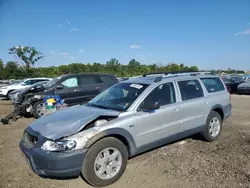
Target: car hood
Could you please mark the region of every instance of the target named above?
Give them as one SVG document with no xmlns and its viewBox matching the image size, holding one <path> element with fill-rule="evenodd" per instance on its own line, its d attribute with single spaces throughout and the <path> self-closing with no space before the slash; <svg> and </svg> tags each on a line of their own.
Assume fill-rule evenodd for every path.
<svg viewBox="0 0 250 188">
<path fill-rule="evenodd" d="M 250 82 L 246 82 L 241 84 L 237 87 L 245 87 L 250 88 Z"/>
<path fill-rule="evenodd" d="M 5 86 L 9 89 L 19 89 L 24 88 L 26 87 L 20 84 L 13 84 L 11 85 Z"/>
<path fill-rule="evenodd" d="M 24 95 L 28 93 L 36 93 L 40 91 L 44 91 L 44 87 L 42 86 L 39 87 L 35 86 L 31 86 L 23 89 L 20 89 L 19 93 L 20 91 L 20 95 Z"/>
<path fill-rule="evenodd" d="M 40 118 L 34 121 L 30 126 L 30 128 L 39 133 L 43 136 L 49 139 L 55 140 L 58 139 L 72 135 L 78 132 L 83 129 L 86 125 L 97 118 L 101 116 L 118 116 L 120 112 L 116 111 L 97 108 L 85 106 L 86 105 L 78 105 L 80 106 L 76 106 L 65 108 L 67 109 L 60 110 L 47 116 L 43 116 Z"/>
</svg>

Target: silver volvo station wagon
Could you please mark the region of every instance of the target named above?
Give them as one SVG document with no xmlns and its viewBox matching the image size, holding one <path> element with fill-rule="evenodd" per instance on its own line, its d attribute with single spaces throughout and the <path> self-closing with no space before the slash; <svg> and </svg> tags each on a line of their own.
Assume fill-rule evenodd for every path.
<svg viewBox="0 0 250 188">
<path fill-rule="evenodd" d="M 81 174 L 86 181 L 93 186 L 106 186 L 111 184 L 118 180 L 124 172 L 129 158 L 151 149 L 155 148 L 191 135 L 199 133 L 208 141 L 213 141 L 217 139 L 221 133 L 223 121 L 227 119 L 231 113 L 231 107 L 230 95 L 220 77 L 215 75 L 207 74 L 200 72 L 188 72 L 186 73 L 176 73 L 150 74 L 120 82 L 101 93 L 86 104 L 67 108 L 36 120 L 25 130 L 21 139 L 19 145 L 33 171 L 43 177 L 52 177 L 61 178 L 78 176 Z"/>
</svg>

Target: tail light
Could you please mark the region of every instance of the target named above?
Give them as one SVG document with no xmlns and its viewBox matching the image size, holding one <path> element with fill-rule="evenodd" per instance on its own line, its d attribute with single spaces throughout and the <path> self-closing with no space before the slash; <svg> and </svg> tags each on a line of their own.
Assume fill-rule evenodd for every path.
<svg viewBox="0 0 250 188">
<path fill-rule="evenodd" d="M 230 101 L 231 99 L 231 91 L 229 86 L 226 86 L 229 94 L 230 96 Z"/>
</svg>

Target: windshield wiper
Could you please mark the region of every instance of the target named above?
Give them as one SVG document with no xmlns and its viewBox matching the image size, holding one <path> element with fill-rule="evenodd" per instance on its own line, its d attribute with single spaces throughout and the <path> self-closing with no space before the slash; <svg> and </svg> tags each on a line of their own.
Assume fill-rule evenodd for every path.
<svg viewBox="0 0 250 188">
<path fill-rule="evenodd" d="M 110 109 L 102 105 L 97 104 L 87 103 L 88 107 L 89 105 L 92 106 L 97 107 L 105 109 Z"/>
</svg>

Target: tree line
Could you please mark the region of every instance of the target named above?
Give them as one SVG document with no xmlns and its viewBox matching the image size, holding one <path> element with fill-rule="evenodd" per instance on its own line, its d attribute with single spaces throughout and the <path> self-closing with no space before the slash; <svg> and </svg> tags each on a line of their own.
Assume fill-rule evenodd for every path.
<svg viewBox="0 0 250 188">
<path fill-rule="evenodd" d="M 115 75 L 118 77 L 126 77 L 139 75 L 154 72 L 158 72 L 181 71 L 183 70 L 188 71 L 198 71 L 198 68 L 195 66 L 186 66 L 182 64 L 178 64 L 172 63 L 165 66 L 163 65 L 152 64 L 150 65 L 143 65 L 138 61 L 134 59 L 130 60 L 127 65 L 121 64 L 117 59 L 113 58 L 103 64 L 95 62 L 91 64 L 73 63 L 66 65 L 55 66 L 34 68 L 35 67 L 29 67 L 27 70 L 25 67 L 14 61 L 10 61 L 5 64 L 0 59 L 0 79 L 21 79 L 31 77 L 54 77 L 66 74 L 78 73 L 95 72 L 110 73 Z"/>
<path fill-rule="evenodd" d="M 15 46 L 9 49 L 9 54 L 16 56 L 20 59 L 20 62 L 11 61 L 4 63 L 0 58 L 0 79 L 21 79 L 31 77 L 51 77 L 51 78 L 62 75 L 76 73 L 95 72 L 110 73 L 115 75 L 118 77 L 126 77 L 133 76 L 155 72 L 161 72 L 184 71 L 197 71 L 199 70 L 197 66 L 187 66 L 183 64 L 171 63 L 165 65 L 161 64 L 157 64 L 143 65 L 138 61 L 134 59 L 130 60 L 127 65 L 121 64 L 115 57 L 103 64 L 97 62 L 85 64 L 79 63 L 73 63 L 66 65 L 34 68 L 36 62 L 43 58 L 42 52 L 37 51 L 35 47 L 21 46 Z M 229 69 L 227 70 L 210 70 L 219 73 L 224 72 L 229 74 L 236 73 L 244 73 L 244 71 L 238 71 Z"/>
</svg>

